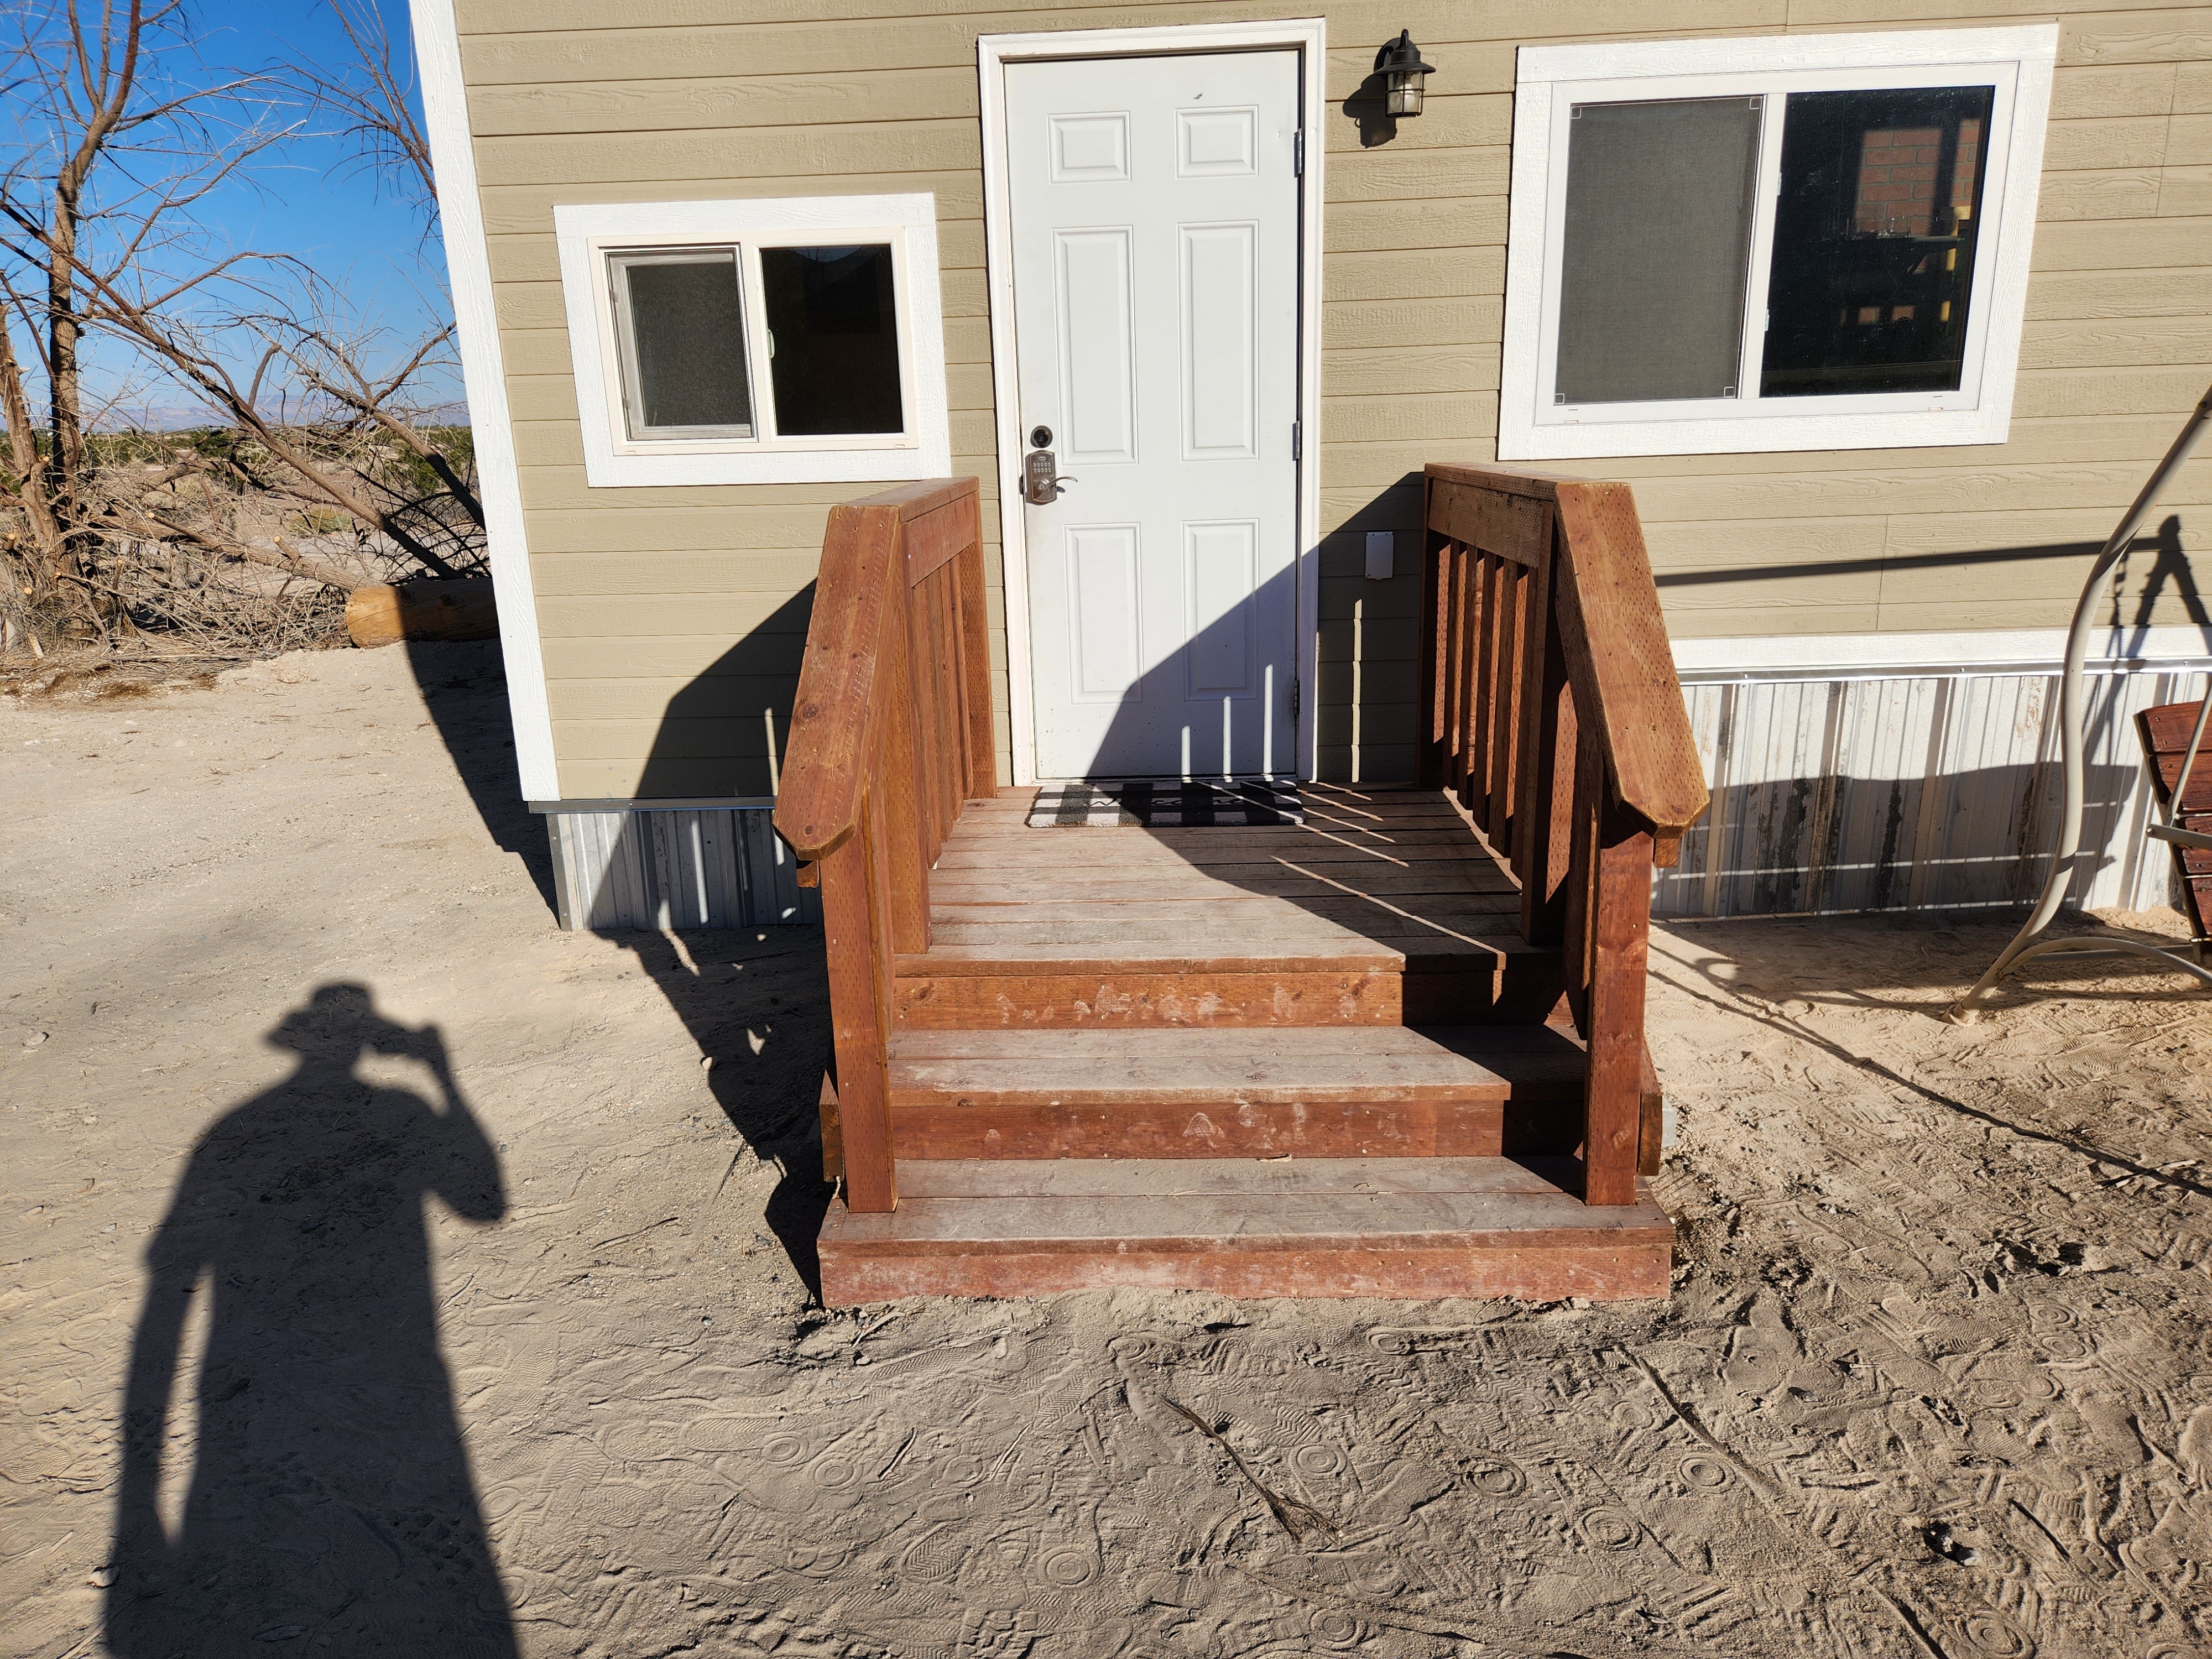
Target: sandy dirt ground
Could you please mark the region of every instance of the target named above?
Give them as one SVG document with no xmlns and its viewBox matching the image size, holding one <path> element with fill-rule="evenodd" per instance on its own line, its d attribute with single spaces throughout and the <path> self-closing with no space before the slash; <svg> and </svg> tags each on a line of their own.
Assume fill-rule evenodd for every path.
<svg viewBox="0 0 2212 1659">
<path fill-rule="evenodd" d="M 0 1646 L 8 1655 L 369 1654 L 1282 1659 L 1310 1654 L 2212 1659 L 2212 1006 L 2179 981 L 2054 969 L 1969 1028 L 1934 1018 L 2003 938 L 2003 927 L 1863 920 L 1683 926 L 1655 939 L 1653 1047 L 1680 1126 L 1660 1193 L 1685 1221 L 1673 1300 L 1614 1307 L 1261 1303 L 1127 1291 L 821 1314 L 806 1288 L 823 1191 L 808 1131 L 826 1032 L 818 939 L 806 931 L 592 938 L 555 930 L 540 825 L 518 808 L 495 658 L 484 647 L 286 657 L 173 692 L 0 703 Z"/>
</svg>

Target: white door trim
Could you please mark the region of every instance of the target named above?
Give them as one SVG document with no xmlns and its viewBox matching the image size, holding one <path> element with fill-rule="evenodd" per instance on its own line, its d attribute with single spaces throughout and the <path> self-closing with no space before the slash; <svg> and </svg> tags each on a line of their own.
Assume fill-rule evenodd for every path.
<svg viewBox="0 0 2212 1659">
<path fill-rule="evenodd" d="M 1297 416 L 1301 436 L 1297 510 L 1298 714 L 1295 764 L 1300 778 L 1315 776 L 1316 763 L 1316 694 L 1319 570 L 1320 345 L 1325 23 L 1317 19 L 984 35 L 978 39 L 987 269 L 1008 666 L 1009 713 L 1013 780 L 1018 785 L 1036 781 L 1036 745 L 1025 529 L 1019 477 L 1023 453 L 1016 356 L 1004 70 L 1008 62 L 1293 48 L 1302 52 L 1300 122 L 1305 144 L 1300 190 Z"/>
</svg>

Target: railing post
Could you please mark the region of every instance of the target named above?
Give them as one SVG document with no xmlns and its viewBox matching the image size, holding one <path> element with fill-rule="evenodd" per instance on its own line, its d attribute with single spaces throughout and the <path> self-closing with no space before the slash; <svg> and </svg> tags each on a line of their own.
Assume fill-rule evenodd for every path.
<svg viewBox="0 0 2212 1659">
<path fill-rule="evenodd" d="M 1591 894 L 1587 1085 L 1584 1146 L 1585 1203 L 1593 1206 L 1629 1205 L 1636 1201 L 1642 1112 L 1644 1020 L 1653 839 L 1648 828 L 1628 828 L 1617 814 L 1607 813 L 1598 828 Z"/>
<path fill-rule="evenodd" d="M 881 854 L 881 814 L 872 795 L 863 802 L 856 831 L 821 860 L 820 884 L 836 1066 L 837 1105 L 842 1139 L 847 1204 L 855 1211 L 890 1212 L 897 1206 L 890 1111 L 887 1040 L 890 1025 L 888 933 L 881 904 L 885 878 Z"/>
</svg>

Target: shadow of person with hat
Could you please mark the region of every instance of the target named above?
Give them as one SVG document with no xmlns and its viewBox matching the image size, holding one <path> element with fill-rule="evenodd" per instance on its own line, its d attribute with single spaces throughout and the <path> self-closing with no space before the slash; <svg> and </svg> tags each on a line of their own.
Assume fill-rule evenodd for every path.
<svg viewBox="0 0 2212 1659">
<path fill-rule="evenodd" d="M 438 1654 L 505 1659 L 517 1651 L 508 1607 L 484 1529 L 441 1347 L 422 1200 L 432 1194 L 470 1221 L 492 1223 L 507 1209 L 496 1156 L 465 1100 L 436 1027 L 407 1028 L 379 1014 L 362 985 L 333 982 L 278 1024 L 267 1040 L 298 1056 L 293 1074 L 228 1113 L 199 1139 L 147 1255 L 148 1283 L 125 1385 L 123 1452 L 105 1627 L 112 1652 L 149 1658 L 250 1652 Z M 175 1536 L 156 1512 L 162 1459 L 189 1310 L 201 1296 L 210 1299 L 198 1378 L 193 1463 Z M 442 1110 L 413 1091 L 366 1082 L 356 1071 L 364 1054 L 420 1060 L 444 1099 Z"/>
</svg>

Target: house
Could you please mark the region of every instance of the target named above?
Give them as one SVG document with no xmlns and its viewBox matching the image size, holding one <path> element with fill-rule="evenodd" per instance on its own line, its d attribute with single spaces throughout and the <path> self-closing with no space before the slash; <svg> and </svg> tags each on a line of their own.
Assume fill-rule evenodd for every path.
<svg viewBox="0 0 2212 1659">
<path fill-rule="evenodd" d="M 1412 776 L 1419 471 L 1428 460 L 1522 460 L 1633 482 L 1717 804 L 1656 896 L 1662 915 L 1987 905 L 2032 892 L 2057 785 L 2041 720 L 2078 572 L 2209 376 L 2204 271 L 2212 258 L 2212 29 L 2202 9 L 2072 7 L 2057 15 L 1926 0 L 1328 8 L 1309 19 L 1248 4 L 1174 4 L 1133 13 L 665 0 L 615 9 L 554 0 L 424 0 L 413 9 L 498 570 L 525 795 L 550 815 L 572 921 L 746 921 L 683 862 L 703 833 L 733 842 L 714 872 L 757 871 L 761 919 L 801 903 L 757 815 L 773 799 L 823 514 L 854 484 L 963 471 L 982 479 L 1000 759 L 1009 780 L 1075 766 L 1098 703 L 1039 703 L 1062 651 L 1036 633 L 1072 596 L 999 549 L 1025 541 L 1021 465 L 1044 448 L 1101 509 L 1124 404 L 1033 446 L 1056 353 L 1122 350 L 1118 232 L 1035 222 L 1059 179 L 1109 193 L 1129 165 L 1117 102 L 1169 53 L 1205 58 L 1231 79 L 1189 95 L 1250 116 L 1182 123 L 1182 189 L 1225 196 L 1225 224 L 1189 244 L 1193 270 L 1255 260 L 1255 337 L 1237 345 L 1199 311 L 1189 453 L 1242 453 L 1271 502 L 1220 514 L 1258 526 L 1278 656 L 1270 761 L 1347 781 Z M 2166 870 L 2131 831 L 2144 805 L 2125 710 L 2186 694 L 2209 650 L 2191 559 L 2208 464 L 2198 462 L 2115 594 L 2088 843 L 2112 846 L 2089 902 L 2160 902 Z M 748 362 L 749 405 L 674 410 L 684 436 L 622 426 L 639 362 L 718 326 L 726 362 Z M 896 350 L 872 361 L 858 333 L 809 338 L 820 376 L 879 378 L 868 408 L 780 410 L 799 368 L 770 315 L 805 285 L 851 327 L 872 300 L 896 309 Z M 1403 27 L 1432 64 L 1420 116 L 1387 113 L 1373 64 Z M 1087 317 L 1056 346 L 1032 299 L 1062 280 Z M 1620 263 L 1561 264 L 1589 216 L 1613 223 Z M 653 250 L 734 247 L 732 282 Z M 793 252 L 808 245 L 879 250 L 843 274 Z M 1576 143 L 1591 150 L 1590 196 L 1565 188 Z M 1166 375 L 1135 371 L 1118 396 L 1167 396 Z"/>
<path fill-rule="evenodd" d="M 851 609 L 910 574 L 933 608 L 912 683 L 956 751 L 901 772 L 926 798 L 894 806 L 933 860 L 966 800 L 1054 778 L 1296 778 L 1315 792 L 1449 782 L 1455 806 L 1502 840 L 1520 798 L 1508 769 L 1486 781 L 1454 582 L 1557 578 L 1550 605 L 1618 556 L 1625 609 L 1611 620 L 1533 608 L 1530 627 L 1651 647 L 1672 713 L 1600 735 L 1608 767 L 1674 724 L 1713 805 L 1671 829 L 1647 813 L 1662 915 L 1948 908 L 2015 902 L 2032 890 L 2056 793 L 2045 735 L 2064 617 L 2087 557 L 2212 373 L 2212 36 L 2197 12 L 2011 14 L 1960 0 L 1425 0 L 1276 9 L 1241 1 L 1085 9 L 659 0 L 611 10 L 574 0 L 415 0 L 416 32 L 498 586 L 523 789 L 547 817 L 570 926 L 809 919 L 817 892 L 793 860 L 794 715 L 833 556 Z M 2099 683 L 2091 903 L 2159 902 L 2167 866 L 2128 830 L 2147 799 L 2123 714 L 2178 696 L 2212 650 L 2190 562 L 2201 461 L 2166 500 L 2172 516 L 2130 555 Z M 1607 1156 L 1650 1163 L 1627 1101 L 1651 1092 L 1590 1032 L 1624 1139 Z M 852 836 L 857 799 L 809 762 L 809 807 Z M 905 968 L 871 957 L 883 1042 Z M 1671 812 L 1689 798 L 1671 775 L 1650 784 Z"/>
</svg>

